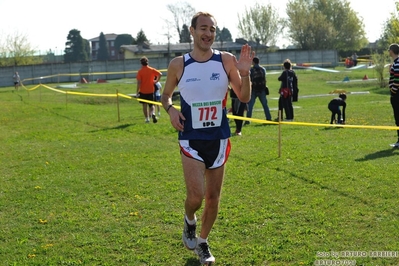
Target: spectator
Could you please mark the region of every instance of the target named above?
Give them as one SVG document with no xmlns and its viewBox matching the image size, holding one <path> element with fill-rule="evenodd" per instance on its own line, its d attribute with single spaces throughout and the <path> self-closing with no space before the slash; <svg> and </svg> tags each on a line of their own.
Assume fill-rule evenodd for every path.
<svg viewBox="0 0 399 266">
<path fill-rule="evenodd" d="M 160 82 L 159 81 L 154 84 L 154 90 L 155 90 L 154 94 L 154 98 L 156 102 L 161 102 L 162 86 Z M 156 107 L 158 114 L 158 118 L 161 115 L 160 110 L 160 105 L 156 105 Z"/>
<path fill-rule="evenodd" d="M 266 85 L 266 69 L 258 64 L 260 61 L 258 57 L 253 57 L 253 65 L 250 71 L 251 83 L 252 89 L 250 102 L 248 104 L 247 118 L 251 118 L 256 99 L 257 98 L 259 99 L 262 105 L 265 116 L 265 119 L 271 121 L 272 119 L 268 105 L 267 97 L 265 96 L 269 94 L 268 89 Z M 245 124 L 249 124 L 251 121 L 245 121 Z"/>
<path fill-rule="evenodd" d="M 14 87 L 16 91 L 17 90 L 18 92 L 18 88 L 20 84 L 20 77 L 18 73 L 19 72 L 15 72 L 13 76 Z"/>
<path fill-rule="evenodd" d="M 162 74 L 159 70 L 153 68 L 148 65 L 149 62 L 147 57 L 142 57 L 140 60 L 142 67 L 138 72 L 136 77 L 137 81 L 137 95 L 139 99 L 150 101 L 154 101 L 154 86 L 159 80 Z M 155 108 L 153 104 L 145 102 L 141 102 L 143 107 L 143 113 L 145 117 L 145 123 L 149 123 L 151 116 L 154 122 L 152 123 L 157 123 L 157 118 L 155 114 Z"/>
<path fill-rule="evenodd" d="M 247 104 L 240 101 L 234 91 L 230 88 L 229 87 L 231 102 L 232 110 L 232 114 L 235 116 L 243 116 L 246 108 Z M 235 125 L 235 135 L 240 136 L 242 135 L 242 130 L 243 120 L 239 119 L 234 119 Z"/>
<path fill-rule="evenodd" d="M 281 85 L 279 91 L 280 96 L 279 99 L 279 110 L 282 114 L 283 109 L 285 112 L 285 117 L 286 115 L 285 121 L 293 121 L 294 117 L 294 114 L 292 102 L 292 98 L 294 87 L 294 83 L 297 88 L 298 80 L 296 74 L 292 69 L 291 61 L 287 59 L 283 62 L 284 70 L 278 78 L 279 81 L 281 81 Z"/>
<path fill-rule="evenodd" d="M 395 43 L 390 45 L 389 49 L 389 53 L 390 57 L 394 60 L 390 68 L 389 79 L 390 98 L 390 102 L 392 107 L 396 126 L 399 127 L 399 45 Z M 398 148 L 399 146 L 399 130 L 397 130 L 397 135 L 398 139 L 396 143 L 391 145 Z"/>
<path fill-rule="evenodd" d="M 358 61 L 358 57 L 356 53 L 353 53 L 352 56 L 353 66 L 357 66 Z"/>
<path fill-rule="evenodd" d="M 340 93 L 338 98 L 335 98 L 330 101 L 328 105 L 328 108 L 331 112 L 331 119 L 330 124 L 333 124 L 335 120 L 338 124 L 345 124 L 345 118 L 346 102 L 346 98 L 347 98 L 345 93 Z M 340 108 L 342 105 L 342 113 Z M 337 120 L 335 119 L 336 117 L 337 115 Z"/>
</svg>

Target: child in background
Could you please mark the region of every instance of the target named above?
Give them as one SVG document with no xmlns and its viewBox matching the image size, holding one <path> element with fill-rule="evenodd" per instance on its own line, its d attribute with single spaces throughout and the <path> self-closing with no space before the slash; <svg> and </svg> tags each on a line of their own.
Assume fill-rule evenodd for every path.
<svg viewBox="0 0 399 266">
<path fill-rule="evenodd" d="M 160 82 L 159 81 L 154 84 L 154 100 L 157 102 L 161 102 L 162 86 Z M 156 105 L 156 109 L 158 112 L 158 116 L 162 115 L 161 114 L 160 111 L 160 105 Z"/>
<path fill-rule="evenodd" d="M 346 98 L 347 98 L 345 93 L 340 93 L 338 98 L 335 98 L 329 102 L 328 107 L 328 108 L 331 112 L 331 119 L 330 124 L 334 124 L 333 123 L 335 120 L 336 115 L 338 116 L 338 120 L 336 120 L 338 124 L 345 124 L 345 116 L 346 102 Z M 340 108 L 342 105 L 342 113 Z"/>
</svg>

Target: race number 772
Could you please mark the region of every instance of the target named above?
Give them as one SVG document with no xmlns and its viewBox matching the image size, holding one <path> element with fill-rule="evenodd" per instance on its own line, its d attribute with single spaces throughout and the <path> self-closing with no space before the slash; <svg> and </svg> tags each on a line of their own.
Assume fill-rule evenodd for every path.
<svg viewBox="0 0 399 266">
<path fill-rule="evenodd" d="M 199 120 L 200 121 L 207 121 L 211 119 L 212 120 L 216 120 L 217 118 L 217 107 L 215 106 L 211 106 L 209 107 L 199 107 L 198 109 L 200 113 Z"/>
</svg>

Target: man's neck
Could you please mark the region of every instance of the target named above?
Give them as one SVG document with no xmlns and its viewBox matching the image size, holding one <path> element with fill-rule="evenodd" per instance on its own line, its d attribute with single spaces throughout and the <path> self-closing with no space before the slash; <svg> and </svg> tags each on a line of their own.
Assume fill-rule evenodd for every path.
<svg viewBox="0 0 399 266">
<path fill-rule="evenodd" d="M 206 61 L 210 59 L 213 53 L 213 51 L 214 50 L 210 49 L 206 51 L 203 51 L 199 49 L 195 49 L 195 48 L 190 52 L 190 56 L 197 61 L 202 62 L 202 61 Z"/>
</svg>

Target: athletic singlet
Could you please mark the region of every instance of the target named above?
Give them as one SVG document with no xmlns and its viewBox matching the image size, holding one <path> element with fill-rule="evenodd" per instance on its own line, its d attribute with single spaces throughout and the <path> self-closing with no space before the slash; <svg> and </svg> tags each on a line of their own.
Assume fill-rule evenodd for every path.
<svg viewBox="0 0 399 266">
<path fill-rule="evenodd" d="M 178 83 L 179 92 L 180 92 L 181 111 L 185 118 L 184 125 L 184 131 L 179 133 L 179 140 L 208 140 L 225 139 L 230 137 L 230 129 L 228 124 L 227 115 L 223 101 L 227 93 L 229 80 L 223 65 L 220 52 L 213 49 L 213 55 L 208 61 L 202 62 L 195 61 L 188 53 L 183 56 L 184 62 L 184 66 L 183 73 Z"/>
</svg>

